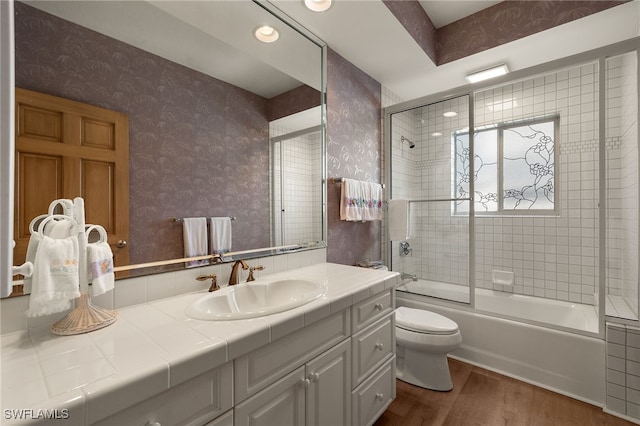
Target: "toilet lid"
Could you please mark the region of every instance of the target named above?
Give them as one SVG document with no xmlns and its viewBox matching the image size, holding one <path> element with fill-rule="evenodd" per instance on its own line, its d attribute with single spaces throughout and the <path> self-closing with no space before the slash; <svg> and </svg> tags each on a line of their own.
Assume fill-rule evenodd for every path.
<svg viewBox="0 0 640 426">
<path fill-rule="evenodd" d="M 401 328 L 411 331 L 428 334 L 455 334 L 458 330 L 458 326 L 454 321 L 439 314 L 425 310 L 402 307 L 396 308 L 396 325 Z"/>
</svg>

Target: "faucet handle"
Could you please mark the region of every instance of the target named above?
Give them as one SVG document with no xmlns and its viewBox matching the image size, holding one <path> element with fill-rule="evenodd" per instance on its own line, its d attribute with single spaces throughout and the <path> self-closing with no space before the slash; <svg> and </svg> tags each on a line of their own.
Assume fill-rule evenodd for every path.
<svg viewBox="0 0 640 426">
<path fill-rule="evenodd" d="M 204 281 L 210 279 L 212 280 L 210 287 L 207 291 L 212 292 L 218 290 L 220 288 L 217 284 L 217 276 L 214 274 L 210 274 L 208 275 L 200 275 L 196 277 L 196 280 L 200 281 Z"/>
<path fill-rule="evenodd" d="M 265 269 L 265 267 L 261 265 L 256 265 L 258 266 L 253 266 L 249 268 L 249 274 L 246 282 L 256 281 L 255 280 L 254 275 L 254 271 L 261 271 Z"/>
</svg>

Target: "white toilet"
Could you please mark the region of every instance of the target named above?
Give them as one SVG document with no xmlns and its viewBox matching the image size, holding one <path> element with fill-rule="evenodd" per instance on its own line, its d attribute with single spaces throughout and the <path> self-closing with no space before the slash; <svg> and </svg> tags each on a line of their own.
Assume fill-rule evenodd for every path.
<svg viewBox="0 0 640 426">
<path fill-rule="evenodd" d="M 450 391 L 453 387 L 447 360 L 447 354 L 460 346 L 462 339 L 458 326 L 454 321 L 439 314 L 425 310 L 402 307 L 398 307 L 396 313 L 397 378 L 411 384 L 432 390 L 443 391 Z"/>
</svg>

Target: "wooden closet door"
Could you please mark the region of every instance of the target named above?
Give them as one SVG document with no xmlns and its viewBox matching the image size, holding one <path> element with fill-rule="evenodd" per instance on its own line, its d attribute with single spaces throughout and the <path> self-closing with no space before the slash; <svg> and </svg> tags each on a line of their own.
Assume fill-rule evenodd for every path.
<svg viewBox="0 0 640 426">
<path fill-rule="evenodd" d="M 117 242 L 129 240 L 129 135 L 127 115 L 117 112 L 65 99 L 23 89 L 16 88 L 16 156 L 15 221 L 14 236 L 16 243 L 14 254 L 14 264 L 21 264 L 25 259 L 29 236 L 29 224 L 34 217 L 47 212 L 49 204 L 56 199 L 82 197 L 85 202 L 85 223 L 102 225 L 108 233 L 108 240 L 114 254 L 115 266 L 129 264 L 129 248 Z"/>
</svg>

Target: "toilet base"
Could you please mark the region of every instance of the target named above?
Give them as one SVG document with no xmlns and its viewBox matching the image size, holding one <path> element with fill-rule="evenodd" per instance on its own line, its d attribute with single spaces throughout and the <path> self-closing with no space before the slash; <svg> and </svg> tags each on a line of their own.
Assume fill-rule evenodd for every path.
<svg viewBox="0 0 640 426">
<path fill-rule="evenodd" d="M 428 354 L 407 348 L 398 347 L 397 366 L 397 377 L 398 379 L 413 385 L 432 390 L 445 392 L 453 389 L 453 385 L 448 364 L 446 353 L 432 354 Z"/>
</svg>

